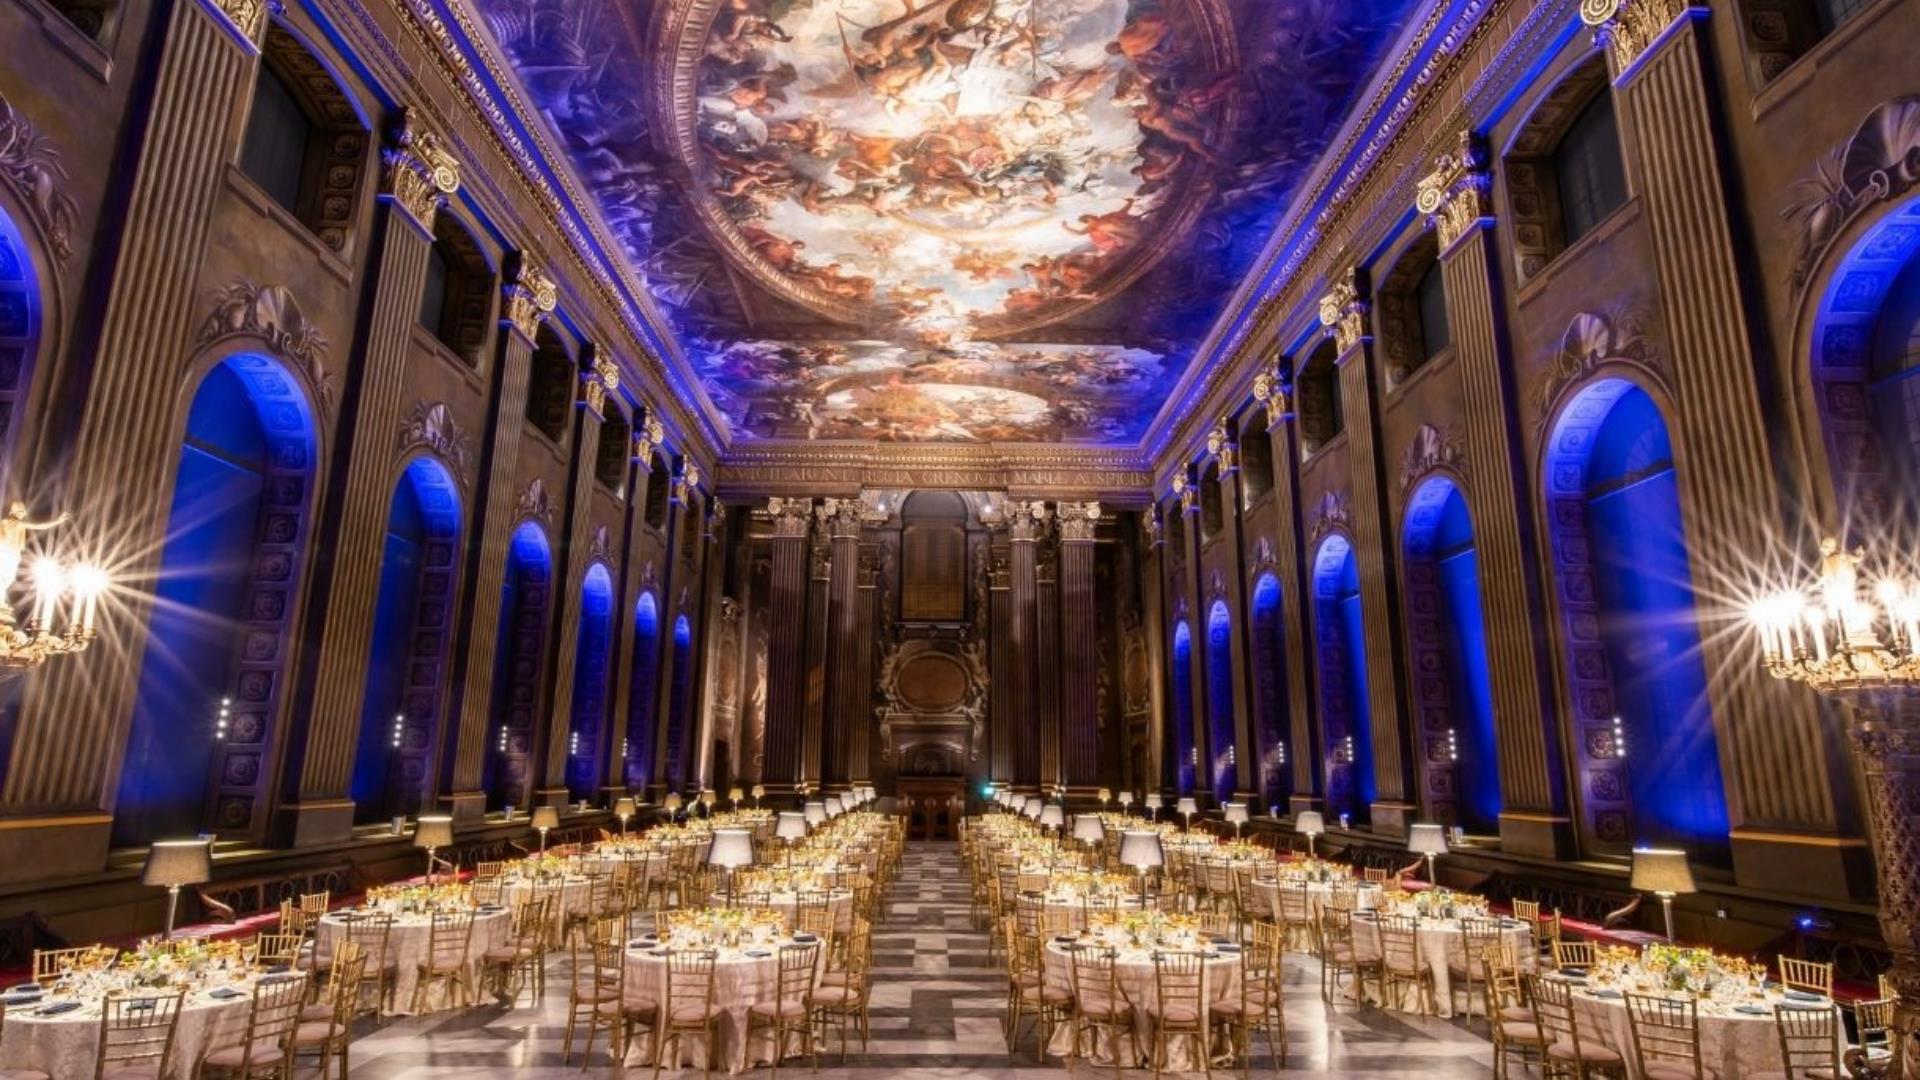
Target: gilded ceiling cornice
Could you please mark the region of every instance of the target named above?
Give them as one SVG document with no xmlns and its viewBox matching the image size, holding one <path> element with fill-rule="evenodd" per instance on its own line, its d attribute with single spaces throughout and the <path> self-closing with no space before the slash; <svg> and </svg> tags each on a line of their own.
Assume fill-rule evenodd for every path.
<svg viewBox="0 0 1920 1080">
<path fill-rule="evenodd" d="M 511 162 L 519 187 L 554 234 L 566 240 L 566 254 L 593 298 L 622 325 L 629 337 L 620 353 L 632 356 L 635 367 L 660 389 L 679 430 L 704 437 L 704 445 L 688 439 L 688 450 L 716 456 L 725 445 L 725 432 L 689 370 L 673 378 L 665 359 L 648 342 L 649 335 L 672 348 L 672 334 L 659 332 L 662 322 L 648 304 L 648 293 L 615 256 L 600 265 L 583 254 L 588 249 L 611 253 L 619 251 L 563 167 L 553 170 L 562 190 L 557 194 L 539 168 L 541 160 L 560 161 L 487 48 L 473 49 L 487 73 L 483 79 L 439 13 L 425 0 L 396 0 L 391 6 L 443 78 L 457 89 L 469 117 L 492 136 L 494 147 Z M 417 84 L 420 78 L 360 0 L 321 0 L 326 5 L 338 4 L 407 83 Z M 411 105 L 430 117 L 468 163 L 477 158 L 429 94 L 423 96 Z M 474 42 L 491 42 L 456 3 L 447 6 L 465 39 Z M 487 78 L 499 86 L 512 116 L 487 92 Z M 615 287 L 616 277 L 644 309 L 645 319 Z M 696 408 L 687 406 L 680 387 L 695 386 Z M 579 221 L 562 212 L 562 196 L 579 213 Z M 489 174 L 476 168 L 463 178 L 471 183 Z M 532 136 L 533 150 L 514 127 L 516 122 Z M 549 267 L 556 261 L 535 249 Z M 685 366 L 676 349 L 671 360 Z"/>
</svg>

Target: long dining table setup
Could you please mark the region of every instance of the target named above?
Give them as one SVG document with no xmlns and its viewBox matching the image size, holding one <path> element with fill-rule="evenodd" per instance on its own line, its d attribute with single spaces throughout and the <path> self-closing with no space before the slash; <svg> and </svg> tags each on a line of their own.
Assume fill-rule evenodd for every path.
<svg viewBox="0 0 1920 1080">
<path fill-rule="evenodd" d="M 808 801 L 797 810 L 733 810 L 537 851 L 516 860 L 477 861 L 457 872 L 375 886 L 350 899 L 318 893 L 286 898 L 272 929 L 244 939 L 157 936 L 125 949 L 105 945 L 36 952 L 32 979 L 0 994 L 0 1078 L 170 1077 L 350 1076 L 350 1040 L 370 1023 L 470 1009 L 544 1009 L 550 978 L 561 979 L 567 1009 L 561 1056 L 585 1066 L 736 1071 L 863 1044 L 870 1036 L 868 998 L 873 926 L 905 845 L 900 821 L 873 809 L 871 789 Z"/>
<path fill-rule="evenodd" d="M 1844 1002 L 1835 994 L 1833 966 L 1780 955 L 1773 963 L 1657 940 L 1630 947 L 1582 937 L 1558 915 L 1523 900 L 1507 904 L 1416 879 L 1417 859 L 1398 871 L 1353 865 L 1274 844 L 1249 842 L 1118 812 L 1070 814 L 1035 797 L 997 796 L 994 811 L 964 820 L 961 836 L 974 914 L 1006 976 L 1004 1028 L 1010 1052 L 1030 1043 L 1036 1059 L 1175 1072 L 1285 1065 L 1288 1053 L 1285 985 L 1317 983 L 1328 1009 L 1373 1009 L 1466 1025 L 1491 1037 L 1495 1075 L 1619 1076 L 1634 1079 L 1847 1076 L 1842 1062 L 1884 1067 L 1889 1051 L 1890 992 Z"/>
</svg>

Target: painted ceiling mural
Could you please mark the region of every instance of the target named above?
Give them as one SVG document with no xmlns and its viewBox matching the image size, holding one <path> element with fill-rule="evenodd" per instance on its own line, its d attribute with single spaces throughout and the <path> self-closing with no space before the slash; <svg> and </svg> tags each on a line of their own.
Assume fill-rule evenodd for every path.
<svg viewBox="0 0 1920 1080">
<path fill-rule="evenodd" d="M 474 0 L 737 436 L 741 438 L 1137 443 L 1409 13 L 1413 0 Z"/>
</svg>

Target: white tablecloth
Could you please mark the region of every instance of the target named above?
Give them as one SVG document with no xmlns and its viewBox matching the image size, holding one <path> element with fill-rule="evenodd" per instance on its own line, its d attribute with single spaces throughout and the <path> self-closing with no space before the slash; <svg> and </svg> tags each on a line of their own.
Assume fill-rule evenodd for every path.
<svg viewBox="0 0 1920 1080">
<path fill-rule="evenodd" d="M 390 1006 L 383 1003 L 383 1012 L 388 1015 L 409 1015 L 414 1013 L 413 1001 L 418 982 L 418 966 L 426 957 L 430 946 L 431 918 L 419 915 L 397 916 L 388 936 L 387 951 L 389 962 L 398 965 L 392 976 L 393 991 Z M 482 959 L 489 949 L 508 946 L 511 940 L 511 912 L 504 910 L 476 913 L 468 951 L 468 976 L 471 985 L 477 989 Z M 332 951 L 347 938 L 347 921 L 338 913 L 319 920 L 316 936 L 317 960 L 323 968 L 331 964 Z M 440 982 L 432 988 L 423 1002 L 421 1012 L 432 1012 L 451 1007 L 445 982 Z M 370 956 L 368 964 L 369 973 L 373 969 L 374 961 Z"/>
<path fill-rule="evenodd" d="M 79 1009 L 52 1016 L 35 1016 L 35 1005 L 9 1005 L 0 1034 L 0 1069 L 28 1069 L 44 1072 L 57 1079 L 92 1077 L 99 1046 L 101 1003 L 97 997 Z M 202 1058 L 213 1049 L 239 1043 L 245 1034 L 252 993 L 253 978 L 230 986 L 237 994 L 224 1000 L 199 991 L 188 994 L 183 1003 L 167 1070 L 176 1077 L 193 1076 Z"/>
<path fill-rule="evenodd" d="M 1767 1001 L 1750 1003 L 1746 1006 L 1759 1012 L 1742 1013 L 1730 1006 L 1703 1000 L 1698 1012 L 1701 1061 L 1722 1078 L 1741 1077 L 1764 1071 L 1778 1071 L 1784 1068 L 1774 1018 L 1774 1005 L 1783 1003 L 1799 1005 L 1812 1003 L 1788 1002 L 1771 995 Z M 1599 997 L 1584 989 L 1576 989 L 1573 999 L 1582 1042 L 1592 1039 L 1620 1053 L 1626 1059 L 1630 1076 L 1637 1080 L 1641 1077 L 1634 1054 L 1629 1017 L 1624 996 Z M 1844 1044 L 1837 1038 L 1836 1051 L 1844 1051 Z"/>
<path fill-rule="evenodd" d="M 1437 1015 L 1444 1018 L 1452 1016 L 1450 962 L 1466 960 L 1465 938 L 1458 920 L 1423 920 L 1419 922 L 1416 933 L 1416 947 L 1433 977 L 1434 1006 Z M 1353 922 L 1355 956 L 1363 962 L 1381 959 L 1381 937 L 1378 921 L 1357 917 Z M 1513 947 L 1516 956 L 1528 956 L 1532 947 L 1532 930 L 1524 924 L 1503 928 L 1503 936 Z M 1400 992 L 1402 1000 L 1386 1003 L 1387 1007 L 1405 1011 L 1417 1011 L 1417 991 L 1405 986 Z M 1370 993 L 1376 989 L 1370 981 L 1367 988 Z"/>
<path fill-rule="evenodd" d="M 537 883 L 533 879 L 510 877 L 503 880 L 502 900 L 510 908 L 516 908 L 533 897 L 537 887 L 541 892 L 551 892 L 559 897 L 559 902 L 549 916 L 556 942 L 568 915 L 589 911 L 592 900 L 592 879 L 586 877 L 568 876 L 557 884 L 551 880 Z"/>
<path fill-rule="evenodd" d="M 773 1046 L 771 1030 L 757 1031 L 751 1048 L 745 1042 L 749 1011 L 754 1004 L 773 1001 L 778 993 L 778 941 L 739 949 L 720 948 L 715 968 L 714 1002 L 722 1011 L 717 1027 L 721 1043 L 715 1064 L 734 1074 L 771 1062 Z M 654 1007 L 667 998 L 668 953 L 628 949 L 623 996 L 629 1006 Z M 711 1051 L 697 1035 L 682 1038 L 677 1053 L 679 1060 L 668 1067 L 706 1067 Z M 628 1063 L 651 1065 L 651 1040 L 638 1038 L 630 1049 Z M 816 958 L 815 981 L 826 964 L 824 947 Z M 797 1035 L 788 1053 L 801 1049 Z"/>
<path fill-rule="evenodd" d="M 1112 1065 L 1117 1051 L 1123 1067 L 1150 1067 L 1155 1025 L 1152 1017 L 1158 1006 L 1157 980 L 1151 950 L 1124 947 L 1115 962 L 1116 979 L 1132 1008 L 1142 1057 L 1135 1061 L 1131 1044 L 1123 1038 L 1117 1048 L 1104 1035 L 1100 1039 L 1103 1045 L 1090 1049 L 1083 1040 L 1082 1053 L 1091 1053 L 1093 1064 Z M 1241 958 L 1237 952 L 1227 952 L 1204 962 L 1202 982 L 1202 1030 L 1206 1030 L 1211 1009 L 1216 1004 L 1241 1000 Z M 1063 943 L 1050 941 L 1042 953 L 1047 986 L 1073 992 L 1072 953 Z M 1193 1057 L 1191 1039 L 1177 1037 L 1171 1045 L 1166 1070 L 1199 1072 L 1203 1065 Z M 1063 1024 L 1056 1029 L 1047 1051 L 1056 1056 L 1064 1056 L 1072 1050 L 1071 1025 Z"/>
<path fill-rule="evenodd" d="M 836 890 L 830 894 L 828 906 L 832 917 L 835 933 L 843 935 L 851 932 L 853 915 L 853 894 L 845 890 Z M 765 895 L 765 907 L 783 913 L 789 927 L 797 928 L 794 921 L 798 918 L 799 896 L 792 892 L 777 892 Z M 722 907 L 728 903 L 728 895 L 723 890 L 713 895 L 710 902 Z M 733 897 L 733 904 L 746 907 L 750 898 L 747 894 L 736 892 Z"/>
<path fill-rule="evenodd" d="M 1288 883 L 1269 880 L 1265 881 L 1256 880 L 1253 884 L 1255 904 L 1259 911 L 1277 922 L 1282 920 L 1281 893 Z M 1334 886 L 1326 882 L 1306 882 L 1306 887 L 1310 916 L 1318 918 L 1331 903 Z M 1379 886 L 1362 884 L 1355 889 L 1355 911 L 1371 910 L 1377 907 L 1382 892 Z"/>
</svg>

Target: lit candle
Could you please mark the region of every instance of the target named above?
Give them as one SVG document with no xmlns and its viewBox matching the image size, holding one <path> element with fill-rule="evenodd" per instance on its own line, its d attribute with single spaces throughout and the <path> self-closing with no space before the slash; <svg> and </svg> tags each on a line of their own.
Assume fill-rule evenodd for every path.
<svg viewBox="0 0 1920 1080">
<path fill-rule="evenodd" d="M 1824 664 L 1828 659 L 1824 630 L 1825 613 L 1818 606 L 1808 609 L 1806 616 L 1808 633 L 1812 640 L 1816 662 Z"/>
</svg>

